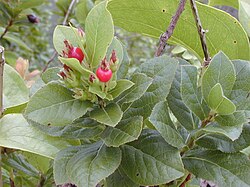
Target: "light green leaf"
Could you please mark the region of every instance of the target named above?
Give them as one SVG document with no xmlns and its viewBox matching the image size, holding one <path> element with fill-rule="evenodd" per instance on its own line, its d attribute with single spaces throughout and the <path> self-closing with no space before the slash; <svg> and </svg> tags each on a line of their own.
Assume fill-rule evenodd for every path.
<svg viewBox="0 0 250 187">
<path fill-rule="evenodd" d="M 134 83 L 128 80 L 124 79 L 121 79 L 117 81 L 117 84 L 115 88 L 109 92 L 113 97 L 114 98 L 118 97 L 119 95 L 130 88 L 134 85 Z"/>
<path fill-rule="evenodd" d="M 100 86 L 101 85 L 93 84 L 89 86 L 89 92 L 97 95 L 101 98 L 104 99 L 106 98 L 106 95 L 102 90 Z"/>
<path fill-rule="evenodd" d="M 27 123 L 27 122 L 21 114 L 10 114 L 3 117 L 0 121 L 0 146 L 8 148 L 17 149 L 37 154 L 50 158 L 54 158 L 57 152 L 71 145 L 70 143 L 60 138 L 51 137 L 36 129 Z"/>
<path fill-rule="evenodd" d="M 236 79 L 236 75 L 234 67 L 232 63 L 228 58 L 223 52 L 220 52 L 213 58 L 210 64 L 206 70 L 202 78 L 202 93 L 205 100 L 208 101 L 208 96 L 210 92 L 210 91 L 217 83 L 221 83 L 220 84 L 224 93 L 226 97 L 229 97 L 230 95 Z"/>
<path fill-rule="evenodd" d="M 113 50 L 117 51 L 116 52 L 116 55 L 119 61 L 119 66 L 122 61 L 123 61 L 124 51 L 122 43 L 115 37 L 114 37 L 111 44 L 110 45 L 107 51 L 107 59 L 108 57 L 108 60 L 111 55 Z"/>
<path fill-rule="evenodd" d="M 223 115 L 228 115 L 234 113 L 236 110 L 236 108 L 232 101 L 231 101 L 227 98 L 224 96 L 222 88 L 220 84 L 221 83 L 217 83 L 210 91 L 209 95 L 208 96 L 208 104 L 211 109 L 217 113 Z"/>
<path fill-rule="evenodd" d="M 78 46 L 79 42 L 79 40 L 76 34 L 77 34 L 77 29 L 66 26 L 61 25 L 57 25 L 55 29 L 53 35 L 53 43 L 56 50 L 60 55 L 62 55 L 62 51 L 66 49 L 64 42 L 66 40 L 68 40 L 70 44 L 74 46 Z"/>
<path fill-rule="evenodd" d="M 200 146 L 204 147 L 208 149 L 219 150 L 223 152 L 230 153 L 234 152 L 238 152 L 246 148 L 250 145 L 250 125 L 248 125 L 246 124 L 243 128 L 243 130 L 239 138 L 233 141 L 230 139 L 224 136 L 216 134 L 214 135 L 208 135 L 201 138 L 196 141 L 196 144 Z"/>
<path fill-rule="evenodd" d="M 114 148 L 105 146 L 102 142 L 98 142 L 94 144 L 87 145 L 83 148 L 71 158 L 67 164 L 67 173 L 72 182 L 78 186 L 85 187 L 93 187 L 97 185 L 101 180 L 107 177 L 113 173 L 119 166 L 121 162 L 121 156 L 122 156 L 120 148 Z"/>
<path fill-rule="evenodd" d="M 181 95 L 181 66 L 179 66 L 176 72 L 176 74 L 170 90 L 170 92 L 167 98 L 169 108 L 177 119 L 181 124 L 184 127 L 188 130 L 192 130 L 196 128 L 197 128 L 197 124 L 199 124 L 198 119 L 187 106 L 183 103 Z M 179 59 L 178 59 L 181 65 L 182 64 L 187 65 L 187 62 L 183 60 Z"/>
<path fill-rule="evenodd" d="M 237 0 L 209 0 L 209 5 L 212 6 L 230 6 L 236 9 L 239 9 L 239 1 Z"/>
<path fill-rule="evenodd" d="M 231 126 L 244 125 L 242 124 L 247 123 L 247 119 L 244 111 L 237 111 L 232 114 L 230 115 L 219 115 L 215 117 L 215 120 L 222 126 Z"/>
<path fill-rule="evenodd" d="M 143 122 L 143 118 L 140 116 L 136 116 L 138 117 L 134 117 L 127 119 L 121 120 L 119 124 L 115 127 L 114 128 L 110 127 L 107 127 L 101 136 L 107 146 L 118 147 L 124 144 L 135 140 L 138 139 L 139 136 L 142 130 Z"/>
<path fill-rule="evenodd" d="M 113 21 L 111 15 L 107 9 L 106 8 L 106 3 L 108 2 L 102 2 L 95 6 L 90 12 L 87 17 L 86 22 L 86 51 L 88 55 L 91 67 L 96 67 L 105 56 L 108 48 L 111 43 L 113 39 L 114 34 L 114 30 Z"/>
<path fill-rule="evenodd" d="M 120 121 L 122 119 L 123 113 L 120 108 L 116 103 L 110 103 L 104 108 L 97 108 L 91 111 L 90 114 L 90 118 L 91 118 L 99 122 L 100 123 L 113 127 L 115 127 Z"/>
<path fill-rule="evenodd" d="M 248 61 L 238 60 L 234 60 L 233 63 L 236 70 L 236 80 L 231 94 L 230 99 L 233 101 L 237 108 L 237 110 L 250 110 L 250 94 L 249 96 L 250 90 L 250 62 Z"/>
<path fill-rule="evenodd" d="M 122 187 L 140 187 L 140 185 L 138 184 L 136 184 L 129 178 L 128 177 L 122 170 L 118 168 L 115 172 L 106 179 L 106 182 L 108 187 L 119 187 L 117 186 Z"/>
<path fill-rule="evenodd" d="M 36 1 L 32 0 L 20 0 L 22 1 L 18 1 L 20 2 L 17 8 L 22 9 L 34 8 L 34 7 L 42 5 L 44 2 L 43 0 L 34 0 Z"/>
<path fill-rule="evenodd" d="M 177 149 L 173 147 L 166 143 L 164 139 L 155 131 L 149 130 L 144 130 L 139 139 L 133 142 L 122 146 L 122 159 L 121 168 L 131 180 L 143 186 L 152 185 L 164 184 L 179 178 L 184 175 L 184 169 L 182 164 L 180 155 Z"/>
<path fill-rule="evenodd" d="M 186 106 L 195 114 L 202 120 L 206 118 L 208 116 L 209 110 L 204 105 L 204 103 L 202 103 L 202 96 L 199 92 L 197 84 L 198 84 L 197 77 L 197 68 L 194 66 L 182 66 L 181 69 L 181 89 L 182 99 Z"/>
<path fill-rule="evenodd" d="M 92 105 L 92 103 L 85 101 L 81 101 L 73 98 L 72 95 L 73 93 L 69 90 L 61 85 L 57 83 L 51 82 L 42 88 L 38 91 L 31 97 L 30 101 L 27 106 L 25 114 L 27 117 L 29 119 L 44 125 L 48 125 L 63 126 L 72 123 L 76 119 L 84 115 Z"/>
<path fill-rule="evenodd" d="M 3 83 L 3 107 L 4 109 L 8 109 L 12 107 L 16 107 L 20 105 L 25 104 L 29 99 L 29 91 L 24 81 L 21 77 L 12 67 L 7 64 L 6 63 L 4 68 Z"/>
<path fill-rule="evenodd" d="M 239 19 L 242 25 L 246 31 L 249 37 L 250 37 L 250 2 L 247 0 L 238 0 L 240 1 L 239 10 Z"/>
<path fill-rule="evenodd" d="M 117 73 L 117 77 L 118 81 L 119 79 L 123 79 L 126 78 L 126 77 L 128 73 L 130 63 L 130 59 L 126 50 L 125 46 L 123 45 L 122 44 L 123 50 L 123 58 L 121 62 L 120 60 L 120 65 L 118 70 Z"/>
<path fill-rule="evenodd" d="M 144 117 L 145 119 L 150 116 L 152 110 L 156 103 L 161 102 L 159 101 L 164 101 L 168 95 L 171 87 L 171 85 L 175 76 L 175 73 L 178 66 L 178 61 L 175 59 L 165 56 L 160 56 L 162 57 L 157 57 L 149 60 L 142 64 L 139 69 L 139 72 L 145 74 L 154 80 L 142 97 L 134 102 L 130 108 L 127 112 L 128 117 L 129 116 L 133 116 L 140 115 Z"/>
<path fill-rule="evenodd" d="M 183 158 L 183 161 L 186 169 L 187 169 L 197 177 L 215 182 L 217 185 L 222 187 L 224 186 L 237 187 L 241 186 L 242 187 L 249 187 L 250 183 L 250 162 L 246 155 L 242 153 L 227 154 L 217 151 L 198 151 L 193 152 Z"/>
<path fill-rule="evenodd" d="M 56 67 L 51 68 L 47 69 L 44 73 L 42 73 L 41 77 L 42 79 L 46 84 L 52 81 L 56 81 L 60 79 L 59 78 L 58 73 L 60 72 L 60 68 Z"/>
<path fill-rule="evenodd" d="M 90 75 L 95 73 L 93 73 L 93 72 L 85 68 L 81 65 L 77 59 L 73 58 L 65 58 L 59 57 L 59 59 L 62 63 L 67 65 L 68 66 L 72 69 L 76 71 L 81 73 L 84 78 L 89 79 Z"/>
<path fill-rule="evenodd" d="M 137 74 L 132 75 L 131 80 L 134 84 L 131 88 L 127 90 L 123 93 L 121 95 L 118 99 L 118 103 L 129 103 L 133 102 L 141 97 L 145 93 L 148 88 L 152 83 L 153 79 L 152 79 L 148 77 L 144 74 L 140 73 L 135 73 Z"/>
<path fill-rule="evenodd" d="M 176 129 L 170 118 L 168 108 L 167 102 L 166 101 L 164 102 L 160 102 L 157 104 L 155 106 L 150 116 L 149 120 L 152 124 L 165 140 L 168 143 L 173 146 L 178 148 L 182 148 L 184 145 L 184 141 Z"/>
<path fill-rule="evenodd" d="M 157 38 L 159 38 L 161 34 L 165 32 L 167 26 L 175 12 L 179 4 L 179 0 L 163 0 L 159 1 L 155 0 L 154 1 L 142 0 L 138 1 L 132 0 L 111 0 L 108 4 L 108 9 L 111 13 L 116 26 L 123 28 L 131 32 L 135 32 Z M 220 51 L 220 50 L 225 52 L 231 59 L 244 59 L 248 60 L 250 56 L 249 42 L 246 34 L 239 22 L 227 13 L 197 2 L 197 6 L 200 18 L 203 25 L 204 29 L 210 31 L 206 34 L 208 48 L 212 57 Z M 185 9 L 178 22 L 178 24 L 172 36 L 169 41 L 169 44 L 180 45 L 192 52 L 202 61 L 204 57 L 200 40 L 190 5 L 187 2 Z"/>
</svg>

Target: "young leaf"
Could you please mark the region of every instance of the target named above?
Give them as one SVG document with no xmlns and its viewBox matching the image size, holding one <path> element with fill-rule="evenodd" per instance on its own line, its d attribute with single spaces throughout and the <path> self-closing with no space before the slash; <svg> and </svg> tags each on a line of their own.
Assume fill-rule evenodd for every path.
<svg viewBox="0 0 250 187">
<path fill-rule="evenodd" d="M 127 119 L 121 120 L 119 124 L 115 127 L 107 127 L 101 136 L 107 146 L 118 147 L 124 144 L 135 140 L 138 139 L 139 136 L 142 130 L 143 123 L 143 119 L 141 116 L 138 116 Z"/>
<path fill-rule="evenodd" d="M 197 118 L 184 103 L 182 100 L 181 91 L 181 66 L 179 66 L 176 72 L 176 74 L 170 90 L 170 92 L 167 98 L 169 108 L 177 119 L 185 129 L 190 130 L 197 128 L 199 121 L 198 116 Z M 187 65 L 189 64 L 185 61 L 180 59 L 178 59 L 180 64 L 183 65 Z"/>
<path fill-rule="evenodd" d="M 90 114 L 90 118 L 91 118 L 95 120 L 100 123 L 104 124 L 108 126 L 115 127 L 120 121 L 122 119 L 123 113 L 120 108 L 116 103 L 111 103 L 106 106 L 107 107 L 101 108 L 97 108 L 91 111 Z"/>
<path fill-rule="evenodd" d="M 102 2 L 97 5 L 91 10 L 86 19 L 86 51 L 88 55 L 91 67 L 96 67 L 105 56 L 108 48 L 111 43 L 113 39 L 114 34 L 114 30 L 113 21 L 111 15 L 107 9 L 106 10 L 106 6 L 107 2 Z"/>
<path fill-rule="evenodd" d="M 210 91 L 209 95 L 208 96 L 208 104 L 211 109 L 217 113 L 221 115 L 228 115 L 234 113 L 236 110 L 236 108 L 234 104 L 229 99 L 224 96 L 222 88 L 220 84 L 221 83 L 217 83 Z"/>
<path fill-rule="evenodd" d="M 12 67 L 5 63 L 3 79 L 3 108 L 5 109 L 18 106 L 19 105 L 21 105 L 25 103 L 29 100 L 29 91 L 24 81 L 21 77 Z"/>
<path fill-rule="evenodd" d="M 152 2 L 147 0 L 142 0 L 138 1 L 132 0 L 113 0 L 108 2 L 108 9 L 111 13 L 116 26 L 123 28 L 131 32 L 136 32 L 158 38 L 166 29 L 166 21 L 168 24 L 174 14 L 179 2 L 174 0 L 172 1 L 168 0 L 154 1 L 154 6 L 152 6 Z M 249 59 L 250 51 L 248 38 L 244 30 L 238 21 L 227 13 L 197 2 L 197 7 L 199 11 L 199 15 L 202 23 L 204 23 L 204 28 L 209 31 L 206 35 L 207 39 L 207 43 L 211 56 L 213 56 L 221 50 L 225 52 L 232 59 Z M 178 44 L 193 52 L 202 62 L 204 55 L 195 23 L 193 19 L 193 14 L 190 5 L 187 3 L 184 11 L 179 20 L 173 35 L 168 42 L 171 44 Z M 219 34 L 223 32 L 223 35 Z M 192 39 L 189 37 L 192 36 Z"/>
<path fill-rule="evenodd" d="M 184 141 L 176 129 L 170 118 L 168 108 L 166 100 L 165 102 L 160 102 L 157 104 L 155 106 L 153 110 L 149 119 L 149 120 L 152 124 L 165 140 L 168 143 L 173 146 L 178 148 L 182 148 L 184 145 Z"/>
<path fill-rule="evenodd" d="M 114 37 L 111 44 L 110 45 L 107 51 L 107 56 L 108 60 L 111 55 L 113 50 L 115 50 L 117 58 L 118 60 L 119 58 L 119 66 L 120 64 L 123 60 L 124 55 L 124 51 L 122 43 L 115 37 Z"/>
<path fill-rule="evenodd" d="M 96 143 L 87 145 L 84 147 L 71 158 L 67 164 L 67 173 L 72 182 L 78 186 L 82 186 L 91 187 L 96 186 L 99 182 L 113 173 L 119 167 L 121 160 L 121 156 L 122 156 L 120 148 L 107 147 L 103 142 L 98 142 Z"/>
<path fill-rule="evenodd" d="M 85 114 L 92 105 L 92 103 L 85 101 L 81 101 L 73 98 L 72 95 L 73 93 L 68 89 L 57 83 L 51 82 L 42 88 L 38 91 L 31 97 L 30 101 L 27 106 L 25 113 L 28 119 L 39 123 L 44 125 L 48 125 L 63 126 L 72 123 L 76 119 L 80 117 Z"/>
<path fill-rule="evenodd" d="M 59 80 L 59 76 L 57 75 L 60 71 L 60 68 L 56 67 L 52 67 L 54 68 L 50 68 L 45 71 L 41 76 L 42 79 L 46 84 L 52 81 L 56 81 Z"/>
<path fill-rule="evenodd" d="M 62 55 L 62 51 L 66 49 L 66 47 L 64 43 L 65 40 L 68 40 L 71 45 L 79 47 L 78 46 L 79 42 L 76 33 L 78 33 L 77 29 L 66 26 L 61 25 L 57 25 L 54 31 L 53 38 L 53 43 L 55 48 L 58 53 L 58 54 Z"/>
<path fill-rule="evenodd" d="M 27 122 L 24 117 L 20 114 L 10 114 L 3 117 L 0 121 L 0 146 L 8 148 L 17 149 L 37 154 L 50 158 L 54 158 L 57 152 L 71 145 L 70 143 L 60 138 L 51 137 L 36 129 L 29 124 Z"/>
<path fill-rule="evenodd" d="M 198 84 L 197 79 L 197 68 L 194 66 L 182 66 L 181 69 L 181 93 L 183 101 L 188 108 L 202 120 L 208 116 L 209 111 L 202 101 L 202 97 L 200 93 L 199 92 L 197 85 Z"/>
<path fill-rule="evenodd" d="M 164 184 L 179 178 L 184 175 L 184 169 L 182 164 L 180 155 L 177 149 L 173 147 L 166 143 L 164 139 L 155 131 L 151 130 L 144 130 L 138 140 L 128 144 L 122 146 L 122 159 L 121 168 L 132 181 L 139 184 L 144 186 L 151 185 Z"/>
<path fill-rule="evenodd" d="M 230 95 L 236 79 L 236 75 L 234 67 L 232 63 L 228 58 L 223 52 L 219 52 L 212 60 L 210 64 L 204 74 L 202 78 L 202 93 L 205 100 L 208 101 L 208 96 L 212 88 L 219 82 L 221 86 L 224 93 L 226 97 L 229 97 Z"/>
<path fill-rule="evenodd" d="M 209 180 L 215 182 L 218 186 L 243 187 L 248 187 L 250 184 L 250 162 L 246 155 L 242 153 L 227 154 L 217 151 L 203 151 L 197 150 L 184 157 L 183 160 L 185 167 L 188 170 L 196 176 L 203 179 Z"/>
<path fill-rule="evenodd" d="M 131 88 L 122 93 L 118 99 L 118 103 L 129 103 L 133 102 L 141 97 L 145 93 L 148 88 L 152 83 L 153 80 L 145 75 L 146 74 L 139 73 L 135 73 L 137 74 L 132 75 L 131 82 L 135 83 L 134 84 Z"/>
<path fill-rule="evenodd" d="M 117 84 L 115 88 L 109 92 L 113 97 L 114 99 L 120 95 L 122 93 L 130 88 L 134 85 L 134 83 L 128 80 L 124 79 L 121 79 L 117 81 Z"/>
<path fill-rule="evenodd" d="M 139 72 L 145 74 L 154 80 L 142 97 L 134 102 L 128 111 L 126 115 L 129 116 L 141 115 L 145 118 L 149 117 L 153 108 L 158 102 L 163 101 L 165 100 L 169 93 L 175 74 L 175 72 L 178 66 L 178 61 L 175 59 L 165 56 L 160 56 L 162 57 L 157 57 L 149 60 L 142 64 L 139 69 Z"/>
</svg>

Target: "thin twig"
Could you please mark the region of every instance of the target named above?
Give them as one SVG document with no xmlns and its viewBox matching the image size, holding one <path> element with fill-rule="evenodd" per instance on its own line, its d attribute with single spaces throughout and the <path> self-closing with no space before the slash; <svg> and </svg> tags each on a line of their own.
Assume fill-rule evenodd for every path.
<svg viewBox="0 0 250 187">
<path fill-rule="evenodd" d="M 5 33 L 6 35 L 9 29 L 12 25 L 13 23 L 13 19 L 11 19 L 5 29 L 3 33 L 0 37 L 0 41 L 5 35 Z"/>
<path fill-rule="evenodd" d="M 72 0 L 69 6 L 63 21 L 62 25 L 66 25 L 67 23 L 67 21 L 74 5 L 76 2 L 76 0 Z M 51 62 L 53 62 L 53 61 L 57 55 L 58 54 L 55 50 L 53 53 L 53 54 L 49 60 L 46 64 L 42 71 L 42 73 L 46 71 Z"/>
<path fill-rule="evenodd" d="M 210 57 L 206 41 L 206 35 L 205 37 L 206 32 L 203 28 L 202 25 L 198 12 L 198 11 L 195 0 L 190 0 L 191 8 L 192 9 L 196 24 L 200 38 L 201 42 L 204 55 L 204 62 L 203 66 L 205 67 L 209 65 L 211 60 L 211 57 Z"/>
<path fill-rule="evenodd" d="M 180 0 L 180 1 L 179 5 L 175 14 L 172 18 L 170 24 L 165 33 L 162 34 L 160 38 L 158 49 L 156 51 L 155 56 L 157 57 L 162 55 L 165 48 L 167 44 L 166 42 L 167 42 L 170 37 L 171 37 L 175 28 L 180 16 L 184 10 L 186 2 L 186 0 Z"/>
<path fill-rule="evenodd" d="M 4 49 L 1 45 L 0 48 L 0 118 L 2 117 L 3 113 L 3 74 L 5 61 L 4 56 Z"/>
</svg>

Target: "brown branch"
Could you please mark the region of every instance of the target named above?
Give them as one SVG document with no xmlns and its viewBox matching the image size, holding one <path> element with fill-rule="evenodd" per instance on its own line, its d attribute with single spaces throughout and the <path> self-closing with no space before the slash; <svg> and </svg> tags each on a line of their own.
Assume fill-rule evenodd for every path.
<svg viewBox="0 0 250 187">
<path fill-rule="evenodd" d="M 12 25 L 13 24 L 13 20 L 11 19 L 5 29 L 3 33 L 0 37 L 0 41 L 5 35 L 5 33 L 6 35 L 9 29 Z"/>
<path fill-rule="evenodd" d="M 1 45 L 0 47 L 0 118 L 1 118 L 3 114 L 3 109 L 4 111 L 3 106 L 3 74 L 5 61 L 4 56 L 4 49 Z"/>
<path fill-rule="evenodd" d="M 185 187 L 188 181 L 192 180 L 191 179 L 192 174 L 190 173 L 189 173 L 186 178 L 183 182 L 179 187 Z"/>
<path fill-rule="evenodd" d="M 155 53 L 156 58 L 157 57 L 162 55 L 165 48 L 167 44 L 168 39 L 171 37 L 175 28 L 180 16 L 184 10 L 185 6 L 187 0 L 180 0 L 180 1 L 179 5 L 175 14 L 172 18 L 169 26 L 166 31 L 166 32 L 161 35 L 158 48 Z"/>
<path fill-rule="evenodd" d="M 204 62 L 203 66 L 205 67 L 209 65 L 211 61 L 211 57 L 210 57 L 206 41 L 206 35 L 205 37 L 206 32 L 203 28 L 202 25 L 198 12 L 198 11 L 195 0 L 190 0 L 191 7 L 195 20 L 198 31 L 200 38 L 201 42 L 204 55 Z"/>
<path fill-rule="evenodd" d="M 72 0 L 69 6 L 63 21 L 62 25 L 66 25 L 67 23 L 67 21 L 74 5 L 76 2 L 76 0 Z M 42 71 L 43 74 L 47 69 L 51 62 L 53 62 L 53 60 L 54 60 L 58 53 L 55 51 L 54 50 L 53 54 L 49 60 L 46 64 Z"/>
</svg>

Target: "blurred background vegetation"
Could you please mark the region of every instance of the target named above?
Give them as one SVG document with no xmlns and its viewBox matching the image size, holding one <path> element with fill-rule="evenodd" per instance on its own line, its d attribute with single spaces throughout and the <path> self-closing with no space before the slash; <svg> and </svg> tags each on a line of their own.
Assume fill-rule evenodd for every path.
<svg viewBox="0 0 250 187">
<path fill-rule="evenodd" d="M 49 61 L 49 66 L 58 66 L 59 63 L 56 57 L 52 42 L 53 30 L 57 24 L 62 24 L 67 13 L 72 0 L 0 0 L 0 45 L 4 46 L 6 50 L 5 55 L 7 63 L 16 68 L 19 73 L 28 81 L 36 76 L 39 80 L 39 74 L 46 66 Z M 36 187 L 46 186 L 50 187 L 54 185 L 53 181 L 51 160 L 46 158 L 29 153 L 17 152 L 11 153 L 11 150 L 5 150 L 8 152 L 3 151 L 4 168 L 3 173 L 6 186 L 10 186 L 11 180 L 15 181 L 15 186 L 38 186 Z M 116 28 L 116 35 L 123 43 L 126 47 L 131 61 L 131 71 L 142 62 L 149 58 L 153 57 L 158 41 L 158 39 L 154 39 L 147 37 L 141 37 L 141 35 L 133 33 L 129 33 L 119 28 Z M 84 30 L 85 19 L 88 13 L 94 5 L 103 0 L 76 0 L 71 12 L 66 22 L 71 24 L 75 27 L 79 27 Z M 182 47 L 176 46 L 166 48 L 168 54 L 174 56 L 181 57 L 189 61 L 194 64 L 200 64 L 195 56 Z M 230 7 L 218 6 L 217 8 L 223 9 L 237 18 L 238 13 L 237 10 Z M 203 3 L 208 3 L 207 0 L 199 0 Z"/>
</svg>

